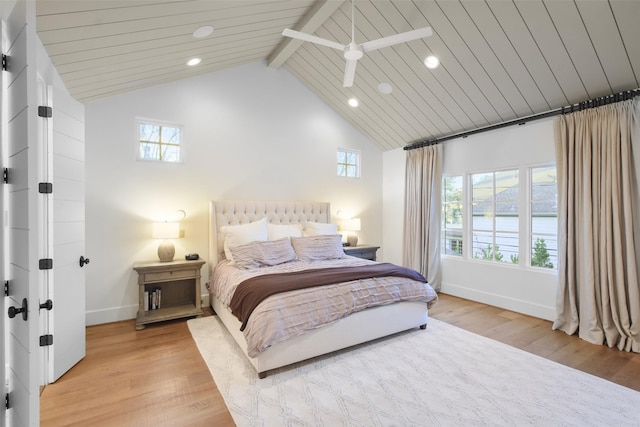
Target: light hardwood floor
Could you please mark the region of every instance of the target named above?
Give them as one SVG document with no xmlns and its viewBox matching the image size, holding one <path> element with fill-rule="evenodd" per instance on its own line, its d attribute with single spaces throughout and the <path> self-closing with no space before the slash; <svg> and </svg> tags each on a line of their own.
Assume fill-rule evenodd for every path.
<svg viewBox="0 0 640 427">
<path fill-rule="evenodd" d="M 191 337 L 185 321 L 177 321 L 151 325 L 142 331 L 135 332 L 135 320 L 87 327 L 87 356 L 54 384 L 45 387 L 41 395 L 41 426 L 201 426 L 225 427 L 234 425 L 214 382 Z M 640 391 L 640 354 L 629 353 L 590 344 L 574 336 L 551 330 L 551 322 L 442 294 L 440 300 L 429 313 L 432 317 L 479 334 Z"/>
</svg>

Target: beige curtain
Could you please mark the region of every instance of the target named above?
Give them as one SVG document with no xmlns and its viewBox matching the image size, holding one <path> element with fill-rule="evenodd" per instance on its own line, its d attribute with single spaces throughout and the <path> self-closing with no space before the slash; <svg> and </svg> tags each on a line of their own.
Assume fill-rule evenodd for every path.
<svg viewBox="0 0 640 427">
<path fill-rule="evenodd" d="M 442 164 L 442 146 L 439 144 L 407 151 L 405 186 L 405 199 L 403 265 L 418 271 L 425 276 L 430 284 L 436 291 L 440 290 L 441 280 L 440 257 L 440 231 Z"/>
<path fill-rule="evenodd" d="M 577 331 L 581 338 L 596 344 L 602 344 L 628 351 L 640 352 L 640 295 L 633 226 L 635 192 L 639 191 L 635 184 L 632 145 L 633 128 L 638 126 L 637 119 L 640 105 L 636 99 L 561 116 L 555 121 L 558 180 L 558 203 L 559 285 L 557 299 L 557 319 L 552 327 L 573 334 Z"/>
</svg>

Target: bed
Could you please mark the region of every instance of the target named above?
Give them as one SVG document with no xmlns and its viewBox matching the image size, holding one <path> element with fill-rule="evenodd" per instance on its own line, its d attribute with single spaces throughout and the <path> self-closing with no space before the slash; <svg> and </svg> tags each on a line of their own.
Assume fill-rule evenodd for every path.
<svg viewBox="0 0 640 427">
<path fill-rule="evenodd" d="M 297 249 L 298 256 L 305 251 L 309 241 L 331 242 L 331 248 L 322 254 L 337 252 L 331 230 L 331 220 L 329 203 L 300 201 L 210 201 L 209 280 L 207 286 L 209 290 L 211 307 L 240 347 L 261 378 L 265 378 L 268 371 L 409 329 L 426 327 L 429 307 L 437 300 L 437 295 L 429 285 L 410 278 L 384 277 L 371 280 L 351 280 L 344 283 L 286 292 L 269 297 L 257 305 L 251 315 L 241 321 L 231 312 L 238 308 L 232 304 L 233 294 L 240 293 L 238 283 L 249 279 L 264 280 L 268 276 L 304 274 L 308 278 L 308 269 L 341 272 L 343 267 L 370 269 L 399 267 L 343 255 L 336 255 L 335 259 L 318 259 L 299 256 L 290 261 L 269 266 L 240 268 L 244 258 L 240 249 L 249 248 L 253 251 L 257 244 L 264 248 L 278 247 L 273 253 L 279 254 L 286 240 Z M 397 290 L 400 280 L 411 283 L 401 301 L 397 295 L 387 296 L 387 301 L 364 304 L 360 302 L 357 308 L 351 307 L 348 314 L 334 314 L 335 309 L 321 308 L 316 311 L 329 317 L 322 320 L 299 317 L 295 325 L 288 328 L 281 328 L 278 320 L 268 320 L 271 312 L 293 300 L 291 307 L 306 312 L 304 304 L 313 299 L 321 304 L 332 299 L 343 303 L 344 297 L 333 297 L 337 287 L 352 286 L 379 286 L 375 291 L 363 291 L 353 288 L 353 292 L 377 293 L 380 287 Z M 229 229 L 263 229 L 263 222 L 268 223 L 269 235 L 264 244 L 257 242 L 232 246 Z M 282 237 L 279 232 L 317 227 L 315 237 Z M 259 333 L 274 331 L 274 336 L 254 338 Z M 277 333 L 282 329 L 294 331 L 290 335 Z M 238 286 L 229 291 L 227 285 Z M 290 253 L 288 248 L 281 253 Z M 233 263 L 228 260 L 234 256 Z"/>
</svg>

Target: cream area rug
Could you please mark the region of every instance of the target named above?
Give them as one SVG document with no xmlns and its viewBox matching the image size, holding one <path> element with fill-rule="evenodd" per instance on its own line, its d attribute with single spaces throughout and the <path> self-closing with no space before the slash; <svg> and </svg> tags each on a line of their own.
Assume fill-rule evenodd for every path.
<svg viewBox="0 0 640 427">
<path fill-rule="evenodd" d="M 237 425 L 270 427 L 283 426 L 364 426 L 628 426 L 640 426 L 640 393 L 635 391 L 430 318 L 426 331 L 417 329 L 269 372 L 262 381 L 218 318 L 209 316 L 188 321 L 189 329 Z"/>
</svg>

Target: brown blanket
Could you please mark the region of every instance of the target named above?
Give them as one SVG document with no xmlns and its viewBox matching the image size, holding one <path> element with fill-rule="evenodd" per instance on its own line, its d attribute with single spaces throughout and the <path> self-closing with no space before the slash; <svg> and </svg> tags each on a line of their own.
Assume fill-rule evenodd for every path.
<svg viewBox="0 0 640 427">
<path fill-rule="evenodd" d="M 418 281 L 427 282 L 424 276 L 414 270 L 388 263 L 377 264 L 349 267 L 341 267 L 321 269 L 314 269 L 285 273 L 269 274 L 253 277 L 243 281 L 237 286 L 230 303 L 231 312 L 242 322 L 241 331 L 245 329 L 249 317 L 260 302 L 272 295 L 288 291 L 357 280 L 389 276 L 404 277 Z"/>
</svg>

